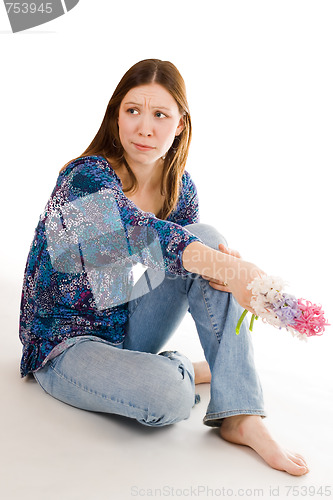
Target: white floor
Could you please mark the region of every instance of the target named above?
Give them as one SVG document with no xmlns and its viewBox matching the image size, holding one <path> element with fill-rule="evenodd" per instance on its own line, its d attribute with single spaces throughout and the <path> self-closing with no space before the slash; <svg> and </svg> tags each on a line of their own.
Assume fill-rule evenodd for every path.
<svg viewBox="0 0 333 500">
<path fill-rule="evenodd" d="M 6 292 L 3 296 L 1 368 L 1 474 L 0 497 L 5 500 L 24 499 L 100 500 L 142 498 L 200 498 L 231 497 L 264 498 L 277 497 L 281 499 L 299 496 L 322 499 L 333 495 L 332 369 L 329 365 L 331 342 L 328 335 L 304 344 L 286 334 L 256 323 L 253 335 L 258 368 L 264 389 L 268 416 L 266 423 L 276 438 L 290 449 L 301 453 L 307 458 L 311 471 L 307 476 L 296 478 L 282 472 L 270 469 L 251 449 L 223 442 L 216 431 L 203 425 L 202 421 L 209 399 L 209 384 L 196 387 L 202 401 L 195 406 L 189 420 L 166 428 L 152 429 L 116 416 L 110 416 L 82 411 L 59 402 L 43 392 L 32 377 L 21 380 L 18 369 L 21 349 L 17 336 L 18 308 L 20 285 L 19 280 L 6 284 Z M 179 330 L 166 347 L 180 349 L 194 361 L 202 358 L 202 353 L 191 317 L 187 316 Z M 319 355 L 324 362 L 318 362 Z"/>
<path fill-rule="evenodd" d="M 185 76 L 194 130 L 188 168 L 199 191 L 202 221 L 219 227 L 231 246 L 269 273 L 291 280 L 292 292 L 324 304 L 328 319 L 333 324 L 332 293 L 331 181 L 332 147 L 332 2 L 280 1 L 194 2 L 189 0 L 164 2 L 131 0 L 114 2 L 98 0 L 98 8 L 91 8 L 93 2 L 82 2 L 65 16 L 36 30 L 11 35 L 5 11 L 0 15 L 1 81 L 0 104 L 1 169 L 0 322 L 1 339 L 0 360 L 1 407 L 0 418 L 0 500 L 125 500 L 135 498 L 229 498 L 328 499 L 333 497 L 333 373 L 332 364 L 333 338 L 331 326 L 323 337 L 302 344 L 287 334 L 256 323 L 253 335 L 257 365 L 266 397 L 267 426 L 282 444 L 306 456 L 311 471 L 306 477 L 296 478 L 269 468 L 252 450 L 221 441 L 216 431 L 201 424 L 209 398 L 209 386 L 198 386 L 202 402 L 193 409 L 190 419 L 168 428 L 152 429 L 118 417 L 85 412 L 61 403 L 46 395 L 32 378 L 20 379 L 19 370 L 21 346 L 18 340 L 18 319 L 23 267 L 38 218 L 52 189 L 59 169 L 88 146 L 99 128 L 106 104 L 120 78 L 131 65 L 150 56 L 172 61 Z M 167 347 L 178 349 L 195 361 L 204 357 L 189 316 Z"/>
</svg>

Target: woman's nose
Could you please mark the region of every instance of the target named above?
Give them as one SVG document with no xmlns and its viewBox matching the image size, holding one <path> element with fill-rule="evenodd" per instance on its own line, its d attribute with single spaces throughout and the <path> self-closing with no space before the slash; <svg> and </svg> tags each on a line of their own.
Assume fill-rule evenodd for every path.
<svg viewBox="0 0 333 500">
<path fill-rule="evenodd" d="M 138 131 L 140 135 L 145 136 L 151 136 L 153 132 L 153 128 L 151 120 L 152 119 L 148 116 L 150 115 L 143 114 L 140 119 Z"/>
</svg>

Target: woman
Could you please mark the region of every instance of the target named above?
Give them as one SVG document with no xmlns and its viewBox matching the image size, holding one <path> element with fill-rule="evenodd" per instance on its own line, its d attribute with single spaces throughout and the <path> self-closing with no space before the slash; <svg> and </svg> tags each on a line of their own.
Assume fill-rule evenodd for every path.
<svg viewBox="0 0 333 500">
<path fill-rule="evenodd" d="M 22 377 L 31 372 L 43 389 L 57 399 L 86 410 L 114 413 L 133 418 L 146 425 L 162 426 L 187 418 L 195 402 L 195 383 L 211 382 L 211 398 L 204 421 L 206 425 L 219 426 L 222 439 L 252 447 L 272 467 L 298 476 L 309 472 L 303 457 L 285 451 L 273 440 L 263 424 L 264 411 L 261 385 L 255 370 L 250 336 L 244 322 L 239 336 L 235 336 L 235 326 L 243 307 L 251 311 L 248 283 L 263 272 L 228 249 L 224 239 L 212 226 L 199 224 L 197 191 L 185 167 L 191 136 L 191 123 L 183 79 L 173 64 L 154 59 L 138 62 L 124 76 L 115 90 L 98 133 L 84 153 L 63 167 L 45 211 L 38 224 L 26 267 L 21 308 L 20 337 L 24 347 L 21 366 Z M 200 363 L 194 365 L 181 353 L 168 351 L 157 354 L 180 323 L 187 310 L 192 314 L 208 364 Z"/>
</svg>

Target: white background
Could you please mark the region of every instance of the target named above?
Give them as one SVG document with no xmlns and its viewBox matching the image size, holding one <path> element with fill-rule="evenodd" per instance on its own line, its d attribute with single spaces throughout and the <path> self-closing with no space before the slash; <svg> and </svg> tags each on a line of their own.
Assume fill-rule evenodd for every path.
<svg viewBox="0 0 333 500">
<path fill-rule="evenodd" d="M 11 33 L 4 5 L 0 4 L 1 91 L 0 95 L 1 157 L 1 317 L 3 322 L 1 359 L 19 359 L 20 349 L 17 333 L 20 293 L 25 262 L 35 226 L 55 183 L 58 172 L 65 163 L 83 152 L 96 134 L 115 86 L 128 68 L 138 61 L 147 58 L 170 60 L 178 67 L 186 82 L 194 132 L 187 168 L 198 188 L 202 222 L 214 224 L 225 236 L 231 247 L 238 249 L 246 260 L 254 262 L 268 273 L 281 276 L 290 283 L 289 292 L 323 305 L 327 318 L 333 322 L 331 252 L 333 93 L 333 5 L 331 1 L 270 1 L 124 0 L 80 0 L 79 4 L 67 14 L 45 25 L 16 34 Z M 332 329 L 328 328 L 324 336 L 301 343 L 287 334 L 256 322 L 253 336 L 258 366 L 264 377 L 272 370 L 286 383 L 280 390 L 303 409 L 297 397 L 298 389 L 308 384 L 318 396 L 315 403 L 320 416 L 332 411 L 332 399 L 320 399 L 321 390 L 332 397 Z M 173 338 L 172 345 L 177 348 L 177 340 L 190 357 L 202 360 L 202 354 L 188 317 L 185 330 L 192 333 Z"/>
</svg>

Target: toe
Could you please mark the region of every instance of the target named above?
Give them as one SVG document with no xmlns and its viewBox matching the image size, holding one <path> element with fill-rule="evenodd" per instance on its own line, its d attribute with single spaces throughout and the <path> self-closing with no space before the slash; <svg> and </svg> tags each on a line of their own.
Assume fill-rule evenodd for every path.
<svg viewBox="0 0 333 500">
<path fill-rule="evenodd" d="M 290 456 L 288 460 L 288 465 L 287 463 L 286 471 L 293 475 L 294 475 L 298 476 L 303 475 L 309 472 L 309 470 L 307 466 L 305 461 L 302 459 L 294 456 Z"/>
<path fill-rule="evenodd" d="M 307 463 L 303 456 L 297 453 L 287 451 L 287 455 L 289 459 L 296 463 L 298 465 L 302 467 L 303 466 L 307 467 Z"/>
<path fill-rule="evenodd" d="M 285 471 L 290 474 L 296 476 L 300 476 L 305 474 L 309 471 L 305 461 L 295 456 L 288 452 L 280 450 L 283 451 L 272 456 L 270 460 L 267 460 L 270 465 L 274 468 L 283 471 Z"/>
<path fill-rule="evenodd" d="M 307 465 L 305 458 L 301 455 L 297 453 L 292 453 L 292 454 L 296 459 L 301 461 L 304 465 Z M 298 461 L 297 462 L 298 464 Z"/>
</svg>

